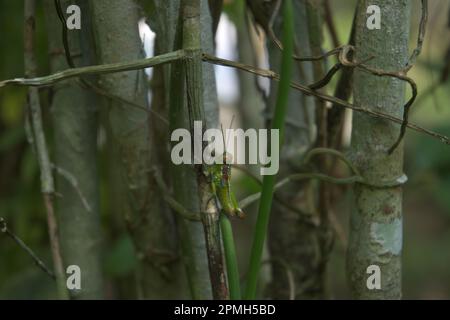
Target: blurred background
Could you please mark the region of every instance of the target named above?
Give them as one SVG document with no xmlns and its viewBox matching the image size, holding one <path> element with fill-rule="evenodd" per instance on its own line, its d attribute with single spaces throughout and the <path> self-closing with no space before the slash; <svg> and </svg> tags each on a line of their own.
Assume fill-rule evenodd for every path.
<svg viewBox="0 0 450 320">
<path fill-rule="evenodd" d="M 450 299 L 450 148 L 438 141 L 409 130 L 406 137 L 405 172 L 410 178 L 404 189 L 403 298 L 420 299 Z M 51 262 L 45 213 L 40 192 L 39 170 L 35 156 L 27 141 L 24 126 L 24 113 L 26 101 L 26 88 L 9 87 L 0 91 L 0 216 L 8 222 L 8 226 L 50 266 Z M 450 85 L 448 68 L 450 41 L 450 0 L 432 0 L 429 5 L 429 20 L 423 51 L 410 75 L 418 84 L 419 96 L 412 110 L 411 121 L 446 135 L 450 136 Z M 111 157 L 110 145 L 105 137 L 104 128 L 99 128 L 98 141 L 100 153 L 98 161 L 101 172 L 101 206 L 103 241 L 103 265 L 110 298 L 135 298 L 134 286 L 136 261 L 131 240 L 127 234 L 118 202 L 120 198 L 111 181 L 116 164 Z M 30 258 L 9 238 L 0 233 L 0 299 L 18 299 L 53 298 L 54 284 L 33 263 Z M 23 1 L 0 0 L 0 80 L 23 76 Z M 335 214 L 343 235 L 336 240 L 329 265 L 332 298 L 350 298 L 345 279 L 345 252 L 349 205 L 349 189 L 340 186 L 341 197 L 333 206 Z M 238 106 L 246 94 L 239 87 L 239 71 L 216 66 L 216 77 L 221 109 L 221 121 L 225 124 L 230 123 L 231 115 L 237 115 L 237 127 L 241 119 Z M 245 45 L 239 42 L 238 33 L 232 18 L 232 1 L 225 1 L 225 9 L 220 21 L 216 38 L 216 56 L 238 61 L 238 46 Z M 332 0 L 331 5 L 338 38 L 341 43 L 348 41 L 355 4 L 353 0 L 340 1 Z M 256 208 L 248 208 L 249 219 L 244 223 L 235 223 L 239 259 L 242 263 L 241 270 L 245 270 L 251 243 L 251 227 Z M 39 75 L 49 74 L 47 44 L 43 13 L 40 5 L 37 27 Z M 255 182 L 234 170 L 233 181 L 239 199 L 257 190 Z M 148 56 L 152 56 L 154 35 L 144 18 L 139 25 L 144 46 Z M 411 51 L 415 44 L 420 16 L 420 1 L 412 1 L 414 5 L 411 17 Z M 260 67 L 268 67 L 263 36 L 252 30 Z M 51 94 L 49 89 L 42 89 L 45 128 L 50 142 L 52 134 L 46 96 Z M 324 51 L 333 48 L 329 34 L 325 32 Z M 262 91 L 269 92 L 269 82 L 257 79 Z M 262 104 L 261 96 L 246 101 L 256 107 Z M 326 90 L 333 93 L 333 84 Z"/>
</svg>

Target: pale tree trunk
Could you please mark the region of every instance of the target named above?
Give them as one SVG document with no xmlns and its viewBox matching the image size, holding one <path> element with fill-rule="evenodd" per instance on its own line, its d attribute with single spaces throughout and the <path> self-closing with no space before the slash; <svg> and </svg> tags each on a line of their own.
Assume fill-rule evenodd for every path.
<svg viewBox="0 0 450 320">
<path fill-rule="evenodd" d="M 123 179 L 127 186 L 127 201 L 126 220 L 139 260 L 137 281 L 141 298 L 173 299 L 185 297 L 183 290 L 178 289 L 183 280 L 184 273 L 180 270 L 181 264 L 177 254 L 176 234 L 173 219 L 161 197 L 152 177 L 151 165 L 155 151 L 150 144 L 151 138 L 148 112 L 125 103 L 123 99 L 148 109 L 148 84 L 143 70 L 113 74 L 101 77 L 100 86 L 110 94 L 119 97 L 123 100 L 110 99 L 109 118 L 113 137 L 118 147 Z M 139 8 L 133 0 L 97 0 L 90 3 L 98 56 L 101 63 L 110 63 L 122 61 L 130 61 L 142 58 L 144 54 L 138 30 Z"/>
<path fill-rule="evenodd" d="M 354 188 L 354 207 L 352 212 L 348 256 L 348 277 L 353 296 L 360 299 L 401 299 L 402 206 L 402 187 L 376 188 L 358 184 Z M 358 62 L 372 56 L 376 58 L 366 63 L 375 68 L 396 72 L 407 64 L 410 6 L 410 0 L 384 0 L 372 1 L 364 0 L 357 13 L 356 40 L 356 48 L 355 57 Z M 390 156 L 387 152 L 399 136 L 399 126 L 388 121 L 377 119 L 359 113 L 354 115 L 352 141 L 352 159 L 368 183 L 377 185 L 389 184 L 398 180 L 403 174 L 403 148 L 401 144 Z M 355 105 L 390 114 L 397 117 L 402 117 L 405 84 L 400 80 L 387 77 L 378 77 L 359 70 L 355 70 L 354 87 L 354 97 Z M 370 30 L 366 27 L 367 11 L 368 5 L 378 5 L 381 9 L 381 30 Z M 381 289 L 368 290 L 368 267 L 373 265 L 381 269 Z"/>
<path fill-rule="evenodd" d="M 62 255 L 65 266 L 76 265 L 80 267 L 82 278 L 82 290 L 71 290 L 71 297 L 75 299 L 100 299 L 104 297 L 103 279 L 101 261 L 101 239 L 99 209 L 99 189 L 97 163 L 97 107 L 98 101 L 95 94 L 81 87 L 78 82 L 56 84 L 53 88 L 52 110 L 54 131 L 54 148 L 56 171 L 56 184 L 57 192 L 62 196 L 56 198 L 56 210 L 59 222 L 60 238 Z M 57 15 L 53 0 L 45 0 L 45 7 L 51 65 L 51 69 L 53 73 L 69 68 L 65 57 L 61 31 L 63 27 Z M 92 51 L 88 52 L 81 48 L 81 42 L 91 43 L 88 32 L 89 28 L 87 18 L 81 31 L 69 31 L 69 43 L 74 62 L 77 67 L 94 64 Z M 63 11 L 69 5 L 70 1 L 61 1 Z"/>
</svg>

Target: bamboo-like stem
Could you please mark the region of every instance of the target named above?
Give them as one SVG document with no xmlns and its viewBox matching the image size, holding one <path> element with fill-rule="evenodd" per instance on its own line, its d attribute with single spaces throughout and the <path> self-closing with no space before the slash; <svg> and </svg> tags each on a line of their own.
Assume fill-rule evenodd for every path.
<svg viewBox="0 0 450 320">
<path fill-rule="evenodd" d="M 327 281 L 327 270 L 329 257 L 334 241 L 334 235 L 331 230 L 330 221 L 331 212 L 330 193 L 329 185 L 325 183 L 320 183 L 317 187 L 317 215 L 320 220 L 320 231 L 316 233 L 318 248 L 314 257 L 318 261 L 311 270 L 311 278 L 315 279 L 314 288 L 316 288 L 316 296 L 311 297 L 319 297 L 323 299 L 328 299 L 330 295 L 329 281 Z M 323 36 L 323 4 L 321 0 L 308 0 L 306 6 L 310 46 L 313 55 L 317 55 L 322 52 Z M 326 148 L 328 144 L 328 132 L 327 128 L 328 114 L 328 108 L 326 104 L 323 100 L 316 99 L 315 103 L 317 134 L 315 146 Z M 314 81 L 319 81 L 326 78 L 324 61 L 315 61 L 313 64 Z M 317 166 L 321 172 L 328 173 L 329 167 L 328 159 L 324 157 L 317 160 Z M 309 88 L 314 88 L 310 84 Z M 340 62 L 336 65 L 340 66 Z"/>
<path fill-rule="evenodd" d="M 59 298 L 64 300 L 69 299 L 69 296 L 66 288 L 64 268 L 61 252 L 57 221 L 56 216 L 54 211 L 54 207 L 53 194 L 49 193 L 43 193 L 44 200 L 47 214 L 48 229 L 55 272 L 58 294 Z"/>
<path fill-rule="evenodd" d="M 183 24 L 183 48 L 187 54 L 184 63 L 186 82 L 186 87 L 189 118 L 189 123 L 192 136 L 195 140 L 194 131 L 194 121 L 201 121 L 204 127 L 208 125 L 203 108 L 203 84 L 201 42 L 200 34 L 201 30 L 200 18 L 201 12 L 200 0 L 182 0 L 181 5 Z M 228 288 L 226 281 L 224 259 L 221 240 L 219 223 L 220 213 L 216 205 L 215 201 L 211 201 L 215 196 L 211 191 L 210 185 L 201 165 L 196 165 L 197 178 L 200 201 L 200 209 L 202 213 L 202 221 L 204 228 L 209 270 L 213 296 L 214 300 L 224 300 L 229 298 Z"/>
<path fill-rule="evenodd" d="M 237 260 L 234 240 L 231 222 L 225 214 L 221 214 L 220 220 L 221 230 L 223 242 L 226 261 L 227 271 L 227 276 L 231 300 L 240 300 L 241 298 L 240 280 Z"/>
<path fill-rule="evenodd" d="M 402 189 L 399 185 L 380 189 L 365 185 L 357 184 L 353 188 L 354 200 L 350 221 L 349 243 L 347 257 L 347 278 L 353 297 L 357 299 L 400 299 L 402 295 L 401 280 L 402 228 Z M 411 1 L 405 0 L 382 0 L 377 3 L 382 8 L 384 36 L 381 38 L 373 32 L 367 32 L 365 12 L 371 1 L 363 0 L 357 15 L 355 46 L 355 61 L 362 61 L 370 56 L 375 56 L 368 66 L 372 69 L 383 70 L 401 70 L 407 65 L 408 59 L 409 22 Z M 403 147 L 392 149 L 392 144 L 395 139 L 399 142 L 399 128 L 390 122 L 372 118 L 356 113 L 353 119 L 352 146 L 352 161 L 369 184 L 383 180 L 393 180 L 397 177 L 403 175 Z M 402 115 L 405 89 L 404 82 L 399 77 L 393 78 L 378 77 L 376 73 L 356 69 L 354 76 L 354 100 L 356 105 L 361 105 L 397 116 Z M 372 290 L 368 284 L 367 267 L 375 264 L 380 269 L 382 280 L 380 290 Z M 390 148 L 394 152 L 390 154 L 386 153 Z"/>
<path fill-rule="evenodd" d="M 7 85 L 30 86 L 35 86 L 39 87 L 52 85 L 60 81 L 82 76 L 96 74 L 96 75 L 121 72 L 134 70 L 138 70 L 170 63 L 179 60 L 185 56 L 185 52 L 181 50 L 176 51 L 149 58 L 136 60 L 136 61 L 105 64 L 78 68 L 73 68 L 50 75 L 42 77 L 32 78 L 19 78 L 2 81 L 0 83 L 0 88 Z"/>
<path fill-rule="evenodd" d="M 192 299 L 199 300 L 207 300 L 212 298 L 211 282 L 207 276 L 209 270 L 203 226 L 201 224 L 183 219 L 177 219 L 177 227 L 179 234 L 182 255 L 184 261 Z M 185 76 L 183 61 L 177 61 L 172 64 L 170 70 L 170 91 L 168 94 L 169 106 L 170 132 L 176 129 L 181 128 L 189 129 L 190 124 L 188 118 Z M 175 200 L 192 212 L 200 212 L 200 205 L 197 187 L 197 177 L 192 167 L 171 165 L 170 170 L 171 179 Z M 182 48 L 182 37 L 183 29 L 182 20 L 179 16 L 174 39 L 174 49 Z M 174 100 L 170 98 L 177 96 Z"/>
<path fill-rule="evenodd" d="M 57 283 L 58 295 L 60 299 L 67 299 L 68 295 L 65 284 L 65 280 L 63 264 L 61 256 L 57 224 L 54 209 L 53 199 L 54 191 L 54 183 L 51 164 L 48 153 L 42 121 L 41 106 L 40 107 L 39 93 L 37 88 L 30 87 L 28 90 L 28 103 L 29 113 L 37 156 L 41 174 L 41 189 L 47 214 L 47 220 L 49 231 L 50 242 L 56 279 Z M 35 76 L 37 67 L 34 54 L 35 17 L 36 5 L 35 0 L 26 0 L 24 7 L 24 63 L 26 76 L 31 78 Z"/>
<path fill-rule="evenodd" d="M 275 184 L 276 175 L 265 175 L 263 181 L 262 193 L 255 230 L 252 248 L 245 298 L 248 299 L 254 299 L 256 295 L 258 278 L 261 265 L 261 261 L 264 243 L 266 237 L 273 196 L 273 191 Z M 292 71 L 293 62 L 292 57 L 294 45 L 293 42 L 293 27 L 292 4 L 291 0 L 287 0 L 284 5 L 283 40 L 284 48 L 282 57 L 280 83 L 279 87 L 273 122 L 272 123 L 272 129 L 280 130 L 280 148 L 282 144 L 284 128 L 284 119 L 286 114 Z"/>
<path fill-rule="evenodd" d="M 137 297 L 145 299 L 179 299 L 186 298 L 184 287 L 184 276 L 178 257 L 175 226 L 166 204 L 160 195 L 157 186 L 149 175 L 157 160 L 159 146 L 155 145 L 151 131 L 150 114 L 137 108 L 127 108 L 130 100 L 136 105 L 144 106 L 148 111 L 148 85 L 143 69 L 136 66 L 121 74 L 103 74 L 98 85 L 103 91 L 121 99 L 110 99 L 108 113 L 105 117 L 111 138 L 117 147 L 120 170 L 125 198 L 123 199 L 125 219 L 139 261 L 136 267 Z M 99 64 L 114 64 L 118 62 L 135 61 L 144 55 L 138 25 L 141 15 L 134 0 L 97 0 L 88 2 L 90 10 L 89 15 L 92 19 Z M 169 59 L 144 59 L 136 61 L 147 61 L 149 65 L 161 65 L 169 61 L 177 61 L 179 52 L 161 56 Z M 108 35 L 115 37 L 112 42 Z"/>
<path fill-rule="evenodd" d="M 70 299 L 104 299 L 104 286 L 101 255 L 102 234 L 100 226 L 99 182 L 97 156 L 98 105 L 102 102 L 93 92 L 73 82 L 55 84 L 50 108 L 52 117 L 53 137 L 53 170 L 58 193 L 63 196 L 55 198 L 55 211 L 58 221 L 61 250 L 64 266 L 77 265 L 82 271 L 82 285 L 80 289 L 70 291 Z M 45 0 L 44 3 L 50 64 L 52 73 L 64 70 L 68 67 L 95 65 L 90 19 L 87 8 L 87 0 L 78 0 L 82 12 L 86 12 L 83 17 L 83 28 L 78 31 L 68 31 L 62 8 L 69 6 L 71 0 Z M 92 81 L 94 77 L 85 77 L 79 80 L 88 83 L 88 79 Z M 72 52 L 77 54 L 72 57 Z"/>
</svg>

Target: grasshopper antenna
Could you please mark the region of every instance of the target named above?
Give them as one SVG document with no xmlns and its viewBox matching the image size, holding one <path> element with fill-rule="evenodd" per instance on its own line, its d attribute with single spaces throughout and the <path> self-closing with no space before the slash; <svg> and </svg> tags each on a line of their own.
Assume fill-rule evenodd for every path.
<svg viewBox="0 0 450 320">
<path fill-rule="evenodd" d="M 226 139 L 225 136 L 222 124 L 221 123 L 221 128 L 223 141 L 224 145 L 224 164 L 227 164 L 227 157 L 226 159 L 227 153 L 227 148 L 229 140 L 229 135 L 226 135 Z M 234 113 L 233 115 L 230 124 L 229 128 L 231 131 L 235 117 Z"/>
</svg>

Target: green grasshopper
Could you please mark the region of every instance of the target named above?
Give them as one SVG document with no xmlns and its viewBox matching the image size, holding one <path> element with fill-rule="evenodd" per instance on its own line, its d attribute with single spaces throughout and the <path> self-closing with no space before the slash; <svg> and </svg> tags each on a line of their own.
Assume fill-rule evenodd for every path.
<svg viewBox="0 0 450 320">
<path fill-rule="evenodd" d="M 235 195 L 231 190 L 231 186 L 230 182 L 231 178 L 231 163 L 232 161 L 231 154 L 227 153 L 226 148 L 227 144 L 225 142 L 224 134 L 222 124 L 221 126 L 222 136 L 224 145 L 223 164 L 214 164 L 206 166 L 206 170 L 205 174 L 210 178 L 211 188 L 213 193 L 221 207 L 222 211 L 230 217 L 237 217 L 241 219 L 245 218 L 245 214 L 239 207 Z M 231 130 L 231 127 L 234 119 L 234 115 L 230 125 Z"/>
</svg>

